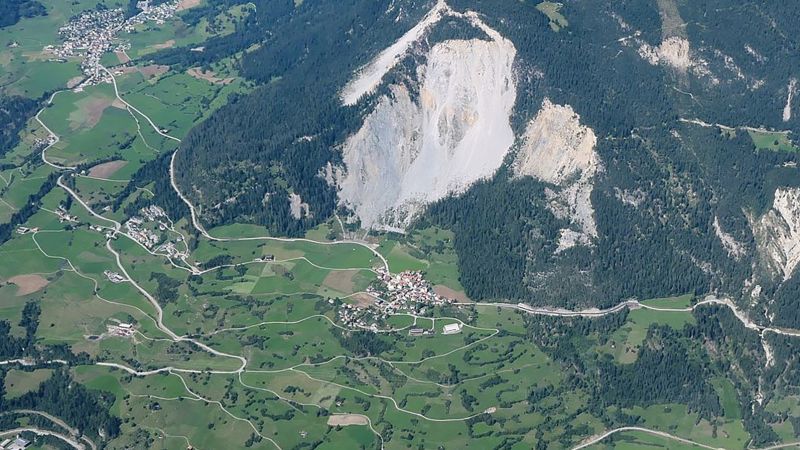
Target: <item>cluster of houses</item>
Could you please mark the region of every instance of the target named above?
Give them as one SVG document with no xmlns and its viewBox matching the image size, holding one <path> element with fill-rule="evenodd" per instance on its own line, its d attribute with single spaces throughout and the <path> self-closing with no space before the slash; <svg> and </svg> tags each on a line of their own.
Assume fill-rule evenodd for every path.
<svg viewBox="0 0 800 450">
<path fill-rule="evenodd" d="M 377 277 L 377 282 L 367 288 L 367 294 L 374 300 L 368 304 L 358 304 L 342 303 L 337 312 L 338 318 L 347 326 L 369 330 L 376 332 L 391 330 L 381 326 L 391 315 L 406 314 L 417 316 L 424 316 L 430 313 L 433 306 L 453 303 L 455 301 L 435 293 L 430 284 L 424 277 L 423 273 L 418 271 L 405 271 L 394 275 L 384 268 L 376 269 Z M 417 336 L 433 334 L 433 330 L 411 328 L 408 335 Z M 445 334 L 451 334 L 460 331 L 460 326 L 456 329 L 442 329 Z"/>
<path fill-rule="evenodd" d="M 412 305 L 428 304 L 433 305 L 440 305 L 454 302 L 454 300 L 446 298 L 435 293 L 431 285 L 424 277 L 423 273 L 419 271 L 405 271 L 394 275 L 384 268 L 378 268 L 376 272 L 380 284 L 371 286 L 366 290 L 370 295 L 382 299 L 387 303 L 386 308 L 405 309 Z"/>
<path fill-rule="evenodd" d="M 54 135 L 49 135 L 44 138 L 39 138 L 35 139 L 32 148 L 32 153 L 39 153 L 45 148 L 55 143 L 57 139 Z"/>
<path fill-rule="evenodd" d="M 64 60 L 68 58 L 78 56 L 83 57 L 81 64 L 81 69 L 86 78 L 81 86 L 96 84 L 107 81 L 107 76 L 100 62 L 103 55 L 118 46 L 127 47 L 124 43 L 115 42 L 119 31 L 132 32 L 136 25 L 151 21 L 161 24 L 175 15 L 179 1 L 173 1 L 152 6 L 148 0 L 137 2 L 137 6 L 141 11 L 137 14 L 126 19 L 122 9 L 94 9 L 85 11 L 73 18 L 58 30 L 63 40 L 62 45 L 45 47 L 45 51 L 49 51 L 57 58 Z"/>
<path fill-rule="evenodd" d="M 75 17 L 59 29 L 59 33 L 64 41 L 60 46 L 48 46 L 44 49 L 53 53 L 57 58 L 64 59 L 76 56 L 82 56 L 81 69 L 87 79 L 84 84 L 97 84 L 105 79 L 105 75 L 101 68 L 100 61 L 101 57 L 112 48 L 114 38 L 125 22 L 124 15 L 121 9 L 92 9 L 84 12 Z"/>
<path fill-rule="evenodd" d="M 116 324 L 107 324 L 107 330 L 106 335 L 109 336 L 127 338 L 132 337 L 136 330 L 133 325 L 129 323 L 123 323 L 121 322 Z"/>
<path fill-rule="evenodd" d="M 454 322 L 446 324 L 442 328 L 442 334 L 447 335 L 456 334 L 461 332 L 463 328 L 463 324 L 458 322 Z M 422 336 L 431 335 L 435 333 L 434 329 L 418 328 L 412 328 L 408 332 L 409 336 Z"/>
<path fill-rule="evenodd" d="M 151 205 L 140 209 L 138 216 L 133 216 L 124 223 L 124 227 L 127 235 L 138 242 L 149 250 L 173 258 L 182 259 L 188 257 L 187 249 L 179 250 L 175 243 L 169 240 L 165 240 L 163 236 L 171 227 L 167 222 L 169 221 L 167 214 L 163 209 L 155 205 Z M 176 242 L 183 242 L 183 237 L 177 235 Z"/>
<path fill-rule="evenodd" d="M 156 253 L 165 254 L 172 258 L 182 258 L 188 256 L 186 252 L 179 250 L 173 242 L 168 241 L 161 244 L 155 248 L 154 252 Z M 179 236 L 178 239 L 182 239 Z"/>
<path fill-rule="evenodd" d="M 117 236 L 114 229 L 106 227 L 106 228 L 97 225 L 89 224 L 88 228 L 93 231 L 100 233 L 104 233 L 106 239 L 112 240 L 116 240 Z"/>
<path fill-rule="evenodd" d="M 385 318 L 376 309 L 347 303 L 342 303 L 337 310 L 337 317 L 345 326 L 353 328 L 367 329 L 376 332 L 379 330 L 377 321 Z M 334 303 L 333 298 L 328 301 Z"/>
<path fill-rule="evenodd" d="M 35 233 L 39 231 L 39 227 L 33 227 L 31 228 L 23 226 L 19 226 L 16 231 L 17 231 L 17 233 L 22 235 L 30 233 Z"/>
<path fill-rule="evenodd" d="M 167 218 L 166 212 L 161 208 L 155 205 L 151 205 L 141 209 L 140 213 L 146 220 L 151 221 L 157 221 L 162 218 Z"/>
<path fill-rule="evenodd" d="M 160 236 L 145 226 L 145 220 L 135 215 L 125 222 L 124 227 L 127 234 L 133 239 L 148 249 L 151 249 L 160 243 L 161 239 Z"/>
<path fill-rule="evenodd" d="M 64 207 L 59 205 L 55 212 L 58 218 L 60 223 L 78 223 L 78 217 L 70 214 Z"/>
</svg>

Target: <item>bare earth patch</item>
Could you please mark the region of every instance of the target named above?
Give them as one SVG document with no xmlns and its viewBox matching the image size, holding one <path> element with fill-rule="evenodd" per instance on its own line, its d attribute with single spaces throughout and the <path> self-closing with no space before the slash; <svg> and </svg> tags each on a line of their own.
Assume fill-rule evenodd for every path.
<svg viewBox="0 0 800 450">
<path fill-rule="evenodd" d="M 471 302 L 471 299 L 468 298 L 464 292 L 455 290 L 446 286 L 442 285 L 436 285 L 432 288 L 436 294 L 446 298 L 452 299 L 461 302 Z"/>
<path fill-rule="evenodd" d="M 76 130 L 82 128 L 90 129 L 99 123 L 104 111 L 113 103 L 113 99 L 108 97 L 94 97 L 80 101 L 78 110 L 69 114 L 70 128 Z"/>
<path fill-rule="evenodd" d="M 144 66 L 139 68 L 139 72 L 146 78 L 150 78 L 154 76 L 158 76 L 164 74 L 169 70 L 169 66 L 161 65 L 150 65 Z"/>
<path fill-rule="evenodd" d="M 78 76 L 71 78 L 67 83 L 67 88 L 70 89 L 74 88 L 84 80 L 84 76 Z"/>
<path fill-rule="evenodd" d="M 374 304 L 375 298 L 365 293 L 356 293 L 349 298 L 356 302 L 357 306 L 364 307 L 368 307 Z"/>
<path fill-rule="evenodd" d="M 46 61 L 54 56 L 53 55 L 52 51 L 43 50 L 38 52 L 24 52 L 23 55 L 28 61 Z"/>
<path fill-rule="evenodd" d="M 209 82 L 213 84 L 222 85 L 226 85 L 231 83 L 236 79 L 232 77 L 226 78 L 217 78 L 215 72 L 211 71 L 203 71 L 199 68 L 191 68 L 187 70 L 187 74 L 195 78 L 204 80 Z"/>
<path fill-rule="evenodd" d="M 323 282 L 323 285 L 340 292 L 347 293 L 352 293 L 354 289 L 354 277 L 358 272 L 358 270 L 337 271 L 331 271 L 326 277 Z"/>
<path fill-rule="evenodd" d="M 201 4 L 201 0 L 181 0 L 177 7 L 177 11 L 181 11 L 195 7 L 200 5 Z"/>
<path fill-rule="evenodd" d="M 120 63 L 121 64 L 125 64 L 129 62 L 131 60 L 125 52 L 121 51 L 116 51 L 114 52 Z"/>
<path fill-rule="evenodd" d="M 115 75 L 125 75 L 133 73 L 135 73 L 139 70 L 137 67 L 133 66 L 117 66 L 113 68 L 113 71 Z"/>
<path fill-rule="evenodd" d="M 662 39 L 666 40 L 671 37 L 677 36 L 687 38 L 686 25 L 681 17 L 675 0 L 657 0 L 658 9 L 662 22 Z"/>
<path fill-rule="evenodd" d="M 330 426 L 368 425 L 369 421 L 367 417 L 363 415 L 357 414 L 334 414 L 329 416 L 327 423 Z"/>
<path fill-rule="evenodd" d="M 155 44 L 151 46 L 150 47 L 157 50 L 172 48 L 176 43 L 175 39 L 171 39 L 161 44 Z"/>
<path fill-rule="evenodd" d="M 22 296 L 37 292 L 45 287 L 49 284 L 49 281 L 40 275 L 30 274 L 32 275 L 21 275 L 15 276 L 9 279 L 10 282 L 18 286 L 16 296 Z"/>
<path fill-rule="evenodd" d="M 88 175 L 92 177 L 101 178 L 108 178 L 121 168 L 127 165 L 128 161 L 120 160 L 116 160 L 103 163 L 93 166 L 89 171 Z"/>
</svg>

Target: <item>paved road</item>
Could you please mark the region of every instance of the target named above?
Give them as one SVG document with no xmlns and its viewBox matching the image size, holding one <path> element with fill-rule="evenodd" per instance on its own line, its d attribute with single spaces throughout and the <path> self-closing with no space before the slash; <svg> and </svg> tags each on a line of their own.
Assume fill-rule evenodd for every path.
<svg viewBox="0 0 800 450">
<path fill-rule="evenodd" d="M 686 444 L 692 445 L 711 450 L 725 450 L 706 445 L 672 435 L 668 433 L 649 429 L 640 427 L 622 427 L 610 430 L 598 436 L 592 437 L 572 449 L 573 450 L 578 450 L 586 448 L 596 444 L 616 433 L 631 431 L 638 431 L 662 437 L 680 442 Z"/>
<path fill-rule="evenodd" d="M 711 446 L 686 439 L 664 432 L 641 427 L 630 426 L 617 428 L 607 431 L 603 434 L 591 437 L 586 440 L 577 446 L 573 447 L 572 450 L 579 450 L 587 448 L 600 442 L 616 433 L 634 431 L 641 432 L 661 437 L 705 449 L 712 450 L 725 450 L 724 448 Z M 759 448 L 752 448 L 749 450 L 775 450 L 787 448 L 796 448 L 800 447 L 800 442 L 788 443 Z"/>
<path fill-rule="evenodd" d="M 627 300 L 612 307 L 604 309 L 569 310 L 556 307 L 534 307 L 523 304 L 475 302 L 455 303 L 459 305 L 473 305 L 499 307 L 518 310 L 529 314 L 564 317 L 600 317 L 611 314 L 617 313 L 626 308 L 633 309 L 640 308 L 663 312 L 691 312 L 700 307 L 708 305 L 724 306 L 730 309 L 738 320 L 747 328 L 762 333 L 769 332 L 787 336 L 800 337 L 800 330 L 765 326 L 753 322 L 746 313 L 742 311 L 729 298 L 719 298 L 713 295 L 708 295 L 702 300 L 688 307 L 678 308 L 655 307 L 642 303 L 637 300 Z"/>
</svg>

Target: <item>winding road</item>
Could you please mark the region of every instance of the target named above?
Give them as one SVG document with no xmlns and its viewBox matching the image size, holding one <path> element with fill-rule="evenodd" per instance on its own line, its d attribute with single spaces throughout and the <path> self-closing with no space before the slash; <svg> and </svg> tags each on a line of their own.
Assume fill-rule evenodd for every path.
<svg viewBox="0 0 800 450">
<path fill-rule="evenodd" d="M 87 437 L 82 435 L 79 430 L 70 426 L 65 422 L 59 418 L 43 411 L 27 409 L 18 409 L 0 413 L 0 415 L 9 414 L 35 415 L 46 418 L 68 432 L 73 440 L 80 440 L 85 442 L 93 450 L 97 450 L 97 447 L 94 442 Z"/>
</svg>

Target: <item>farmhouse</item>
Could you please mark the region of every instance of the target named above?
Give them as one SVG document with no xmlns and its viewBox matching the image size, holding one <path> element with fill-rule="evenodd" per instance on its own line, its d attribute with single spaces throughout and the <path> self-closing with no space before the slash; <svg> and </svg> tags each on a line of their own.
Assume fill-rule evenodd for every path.
<svg viewBox="0 0 800 450">
<path fill-rule="evenodd" d="M 10 440 L 3 441 L 2 445 L 0 445 L 0 449 L 11 450 L 22 450 L 27 448 L 31 444 L 30 441 L 18 436 L 12 442 L 8 443 Z"/>
</svg>

